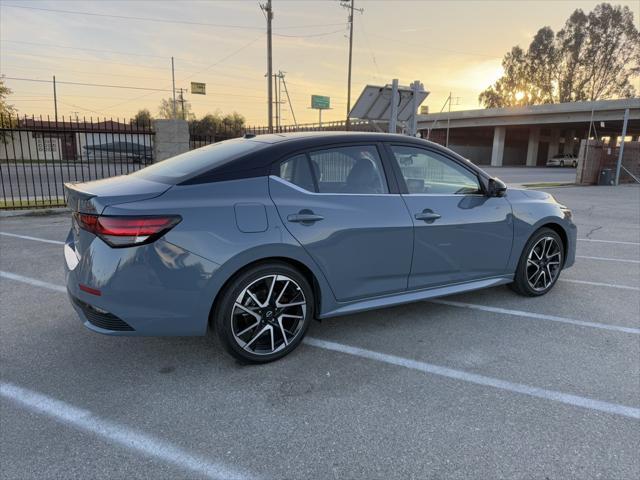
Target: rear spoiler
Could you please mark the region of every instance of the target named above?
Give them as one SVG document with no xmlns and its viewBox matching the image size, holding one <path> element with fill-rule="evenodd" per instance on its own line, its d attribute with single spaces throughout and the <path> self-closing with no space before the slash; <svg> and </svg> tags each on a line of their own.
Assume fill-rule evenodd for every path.
<svg viewBox="0 0 640 480">
<path fill-rule="evenodd" d="M 67 205 L 72 212 L 76 212 L 94 214 L 100 213 L 104 206 L 97 205 L 95 201 L 96 195 L 81 189 L 78 184 L 70 183 L 64 183 L 64 188 L 67 200 Z"/>
</svg>

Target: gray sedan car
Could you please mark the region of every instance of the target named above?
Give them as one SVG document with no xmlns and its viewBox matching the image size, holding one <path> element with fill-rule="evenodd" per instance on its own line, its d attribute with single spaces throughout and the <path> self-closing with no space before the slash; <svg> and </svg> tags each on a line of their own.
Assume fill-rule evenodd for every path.
<svg viewBox="0 0 640 480">
<path fill-rule="evenodd" d="M 111 335 L 202 335 L 214 327 L 225 349 L 244 361 L 265 362 L 287 355 L 301 342 L 313 317 L 319 319 L 505 284 L 524 296 L 545 295 L 554 285 L 563 269 L 574 264 L 576 233 L 570 211 L 547 193 L 507 188 L 467 160 L 437 144 L 405 136 L 370 133 L 309 133 L 299 134 L 252 136 L 221 142 L 171 158 L 125 176 L 65 186 L 69 205 L 73 213 L 73 224 L 64 248 L 68 291 L 74 307 L 89 330 Z"/>
</svg>

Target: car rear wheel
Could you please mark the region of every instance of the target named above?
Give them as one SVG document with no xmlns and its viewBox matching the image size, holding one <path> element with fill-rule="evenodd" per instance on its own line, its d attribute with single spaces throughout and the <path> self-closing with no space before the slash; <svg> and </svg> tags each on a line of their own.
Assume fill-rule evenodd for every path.
<svg viewBox="0 0 640 480">
<path fill-rule="evenodd" d="M 308 281 L 297 270 L 286 264 L 273 262 L 256 266 L 241 273 L 233 279 L 221 294 L 218 304 L 214 310 L 214 326 L 221 341 L 227 351 L 240 360 L 256 363 L 269 362 L 285 356 L 297 347 L 304 337 L 314 313 L 313 293 Z"/>
<path fill-rule="evenodd" d="M 527 296 L 538 296 L 546 294 L 555 284 L 560 274 L 564 260 L 564 249 L 562 240 L 556 232 L 548 228 L 542 228 L 531 237 L 523 250 L 511 288 L 519 294 Z"/>
</svg>

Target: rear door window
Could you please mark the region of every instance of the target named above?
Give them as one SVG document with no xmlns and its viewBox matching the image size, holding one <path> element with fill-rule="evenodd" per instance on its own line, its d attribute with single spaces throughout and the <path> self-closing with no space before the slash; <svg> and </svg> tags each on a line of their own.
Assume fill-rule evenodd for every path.
<svg viewBox="0 0 640 480">
<path fill-rule="evenodd" d="M 347 146 L 309 152 L 312 168 L 315 174 L 319 193 L 364 194 L 381 194 L 388 193 L 387 183 L 382 164 L 377 148 L 373 145 L 361 145 L 357 146 Z"/>
</svg>

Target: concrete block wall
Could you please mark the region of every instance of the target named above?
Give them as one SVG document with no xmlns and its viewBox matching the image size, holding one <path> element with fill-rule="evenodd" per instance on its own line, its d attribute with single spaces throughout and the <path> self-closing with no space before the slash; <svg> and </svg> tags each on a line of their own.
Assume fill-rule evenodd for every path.
<svg viewBox="0 0 640 480">
<path fill-rule="evenodd" d="M 189 151 L 189 129 L 187 121 L 179 119 L 172 119 L 168 120 L 156 120 L 153 122 L 155 134 L 154 145 L 154 161 L 158 162 L 185 152 Z"/>
</svg>

